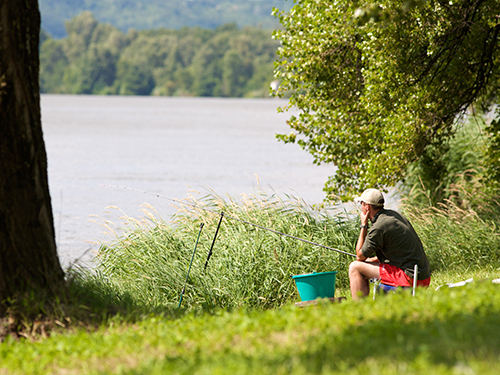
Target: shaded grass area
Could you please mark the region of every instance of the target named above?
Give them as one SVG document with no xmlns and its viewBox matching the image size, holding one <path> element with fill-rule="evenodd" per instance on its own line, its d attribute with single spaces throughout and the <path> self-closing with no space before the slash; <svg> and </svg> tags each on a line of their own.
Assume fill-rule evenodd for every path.
<svg viewBox="0 0 500 375">
<path fill-rule="evenodd" d="M 7 307 L 5 312 L 0 319 L 0 341 L 2 342 L 7 339 L 36 341 L 48 337 L 55 332 L 82 329 L 90 331 L 97 329 L 101 325 L 107 325 L 110 320 L 119 317 L 120 321 L 127 322 L 133 322 L 147 314 L 158 312 L 164 316 L 173 318 L 181 316 L 184 312 L 163 308 L 155 310 L 138 302 L 130 293 L 117 293 L 107 281 L 100 279 L 84 270 L 79 272 L 72 271 L 68 277 L 58 296 L 49 295 L 41 291 L 21 295 L 6 302 Z"/>
<path fill-rule="evenodd" d="M 45 340 L 33 343 L 10 340 L 0 346 L 1 368 L 10 373 L 36 374 L 49 373 L 80 374 L 162 374 L 167 373 L 190 374 L 252 374 L 256 373 L 277 374 L 466 374 L 473 373 L 496 374 L 500 369 L 500 286 L 484 282 L 459 288 L 432 290 L 420 290 L 415 298 L 406 293 L 381 296 L 374 301 L 367 299 L 358 302 L 349 300 L 339 304 L 324 303 L 317 306 L 300 309 L 292 305 L 270 310 L 219 310 L 212 314 L 189 314 L 173 320 L 155 315 L 147 316 L 133 324 L 112 320 L 104 327 L 92 332 L 78 330 L 72 334 L 56 334 Z"/>
</svg>

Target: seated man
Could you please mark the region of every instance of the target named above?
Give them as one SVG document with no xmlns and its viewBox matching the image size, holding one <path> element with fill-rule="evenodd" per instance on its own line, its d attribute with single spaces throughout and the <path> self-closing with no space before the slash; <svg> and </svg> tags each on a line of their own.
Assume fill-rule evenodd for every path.
<svg viewBox="0 0 500 375">
<path fill-rule="evenodd" d="M 380 279 L 383 284 L 394 286 L 413 286 L 414 265 L 418 264 L 417 286 L 429 286 L 431 273 L 429 262 L 416 232 L 408 220 L 398 212 L 384 208 L 385 201 L 382 193 L 375 189 L 368 189 L 354 202 L 361 203 L 361 211 L 360 216 L 361 222 L 360 233 L 356 247 L 356 260 L 350 264 L 349 271 L 351 294 L 354 300 L 368 295 L 370 290 L 369 279 Z M 371 227 L 368 231 L 369 221 L 371 221 Z"/>
</svg>

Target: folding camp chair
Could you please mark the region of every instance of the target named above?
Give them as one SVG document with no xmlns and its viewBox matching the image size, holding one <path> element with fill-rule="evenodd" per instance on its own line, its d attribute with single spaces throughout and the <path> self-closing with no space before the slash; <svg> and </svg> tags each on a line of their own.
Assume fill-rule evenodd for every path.
<svg viewBox="0 0 500 375">
<path fill-rule="evenodd" d="M 379 280 L 381 279 L 370 279 L 370 283 L 371 282 L 374 284 L 373 291 L 373 300 L 375 300 L 376 294 L 378 294 L 381 290 L 385 294 L 389 293 L 390 292 L 394 292 L 400 288 L 405 289 L 409 289 L 410 287 L 391 286 L 391 285 L 384 284 Z M 418 272 L 418 266 L 419 265 L 415 264 L 414 269 L 414 274 L 412 292 L 412 296 L 415 296 L 416 286 L 417 288 Z"/>
</svg>

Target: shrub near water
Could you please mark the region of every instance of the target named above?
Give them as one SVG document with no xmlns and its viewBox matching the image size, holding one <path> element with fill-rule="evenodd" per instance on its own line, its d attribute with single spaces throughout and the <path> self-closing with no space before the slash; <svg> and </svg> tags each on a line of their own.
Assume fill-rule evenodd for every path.
<svg viewBox="0 0 500 375">
<path fill-rule="evenodd" d="M 271 308 L 280 306 L 298 298 L 292 275 L 314 272 L 339 271 L 337 278 L 338 287 L 348 286 L 347 270 L 351 257 L 278 234 L 243 222 L 253 223 L 284 233 L 352 253 L 352 246 L 358 233 L 357 222 L 347 219 L 347 215 L 327 215 L 314 212 L 300 200 L 283 200 L 273 195 L 245 196 L 239 204 L 230 198 L 228 202 L 214 194 L 197 201 L 191 200 L 181 207 L 168 224 L 150 211 L 145 211 L 148 220 L 139 221 L 129 218 L 123 218 L 130 228 L 117 235 L 112 244 L 101 247 L 99 255 L 100 264 L 98 270 L 113 286 L 118 292 L 132 294 L 135 298 L 149 306 L 177 307 L 200 228 L 204 224 L 199 240 L 182 303 L 183 307 L 202 307 L 209 310 L 214 308 L 253 307 Z M 205 270 L 205 264 L 220 218 L 219 212 L 225 212 L 213 249 L 213 253 Z M 191 203 L 209 210 L 192 209 Z"/>
</svg>

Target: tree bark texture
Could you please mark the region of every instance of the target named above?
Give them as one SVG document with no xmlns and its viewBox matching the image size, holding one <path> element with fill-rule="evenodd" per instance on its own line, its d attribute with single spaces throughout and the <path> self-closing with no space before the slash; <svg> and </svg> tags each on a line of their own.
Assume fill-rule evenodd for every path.
<svg viewBox="0 0 500 375">
<path fill-rule="evenodd" d="M 41 124 L 39 84 L 39 50 L 40 14 L 37 0 L 0 0 L 0 302 L 28 291 L 56 291 L 65 278 L 57 255 L 51 201 L 48 187 L 47 160 Z"/>
</svg>

